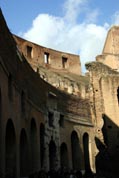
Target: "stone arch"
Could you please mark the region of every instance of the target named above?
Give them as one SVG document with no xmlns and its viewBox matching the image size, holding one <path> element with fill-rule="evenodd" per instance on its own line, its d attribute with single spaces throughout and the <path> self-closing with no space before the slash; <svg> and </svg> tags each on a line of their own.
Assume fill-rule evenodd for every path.
<svg viewBox="0 0 119 178">
<path fill-rule="evenodd" d="M 87 132 L 86 131 L 83 135 L 83 144 L 84 154 L 84 158 L 85 168 L 86 172 L 90 172 L 91 170 L 90 165 L 90 161 L 89 148 L 89 136 Z"/>
<path fill-rule="evenodd" d="M 29 172 L 29 158 L 30 154 L 29 156 L 28 142 L 27 135 L 25 130 L 24 127 L 21 131 L 20 136 L 20 174 L 21 178 L 23 176 L 28 176 Z"/>
<path fill-rule="evenodd" d="M 56 145 L 54 141 L 52 139 L 49 144 L 49 169 L 51 170 L 55 170 L 56 168 Z"/>
<path fill-rule="evenodd" d="M 69 164 L 68 151 L 66 143 L 63 142 L 60 147 L 60 162 L 61 168 L 69 168 Z"/>
<path fill-rule="evenodd" d="M 11 177 L 15 178 L 16 176 L 16 140 L 15 129 L 13 123 L 11 119 L 8 119 L 6 126 L 5 142 L 5 177 Z"/>
<path fill-rule="evenodd" d="M 31 149 L 31 169 L 33 172 L 37 171 L 38 161 L 38 157 L 39 159 L 38 154 L 38 144 L 37 135 L 37 131 L 36 122 L 34 118 L 31 119 L 30 131 L 30 135 Z"/>
<path fill-rule="evenodd" d="M 78 135 L 76 131 L 73 131 L 71 134 L 71 141 L 72 155 L 72 165 L 73 169 L 78 170 L 82 169 L 81 168 L 81 162 L 82 158 L 80 157 L 82 157 L 82 153 L 79 140 Z"/>
<path fill-rule="evenodd" d="M 41 123 L 40 126 L 40 158 L 41 168 L 43 168 L 44 156 L 45 152 L 44 154 L 44 148 L 45 144 L 44 146 L 44 140 L 45 128 L 43 123 Z"/>
</svg>

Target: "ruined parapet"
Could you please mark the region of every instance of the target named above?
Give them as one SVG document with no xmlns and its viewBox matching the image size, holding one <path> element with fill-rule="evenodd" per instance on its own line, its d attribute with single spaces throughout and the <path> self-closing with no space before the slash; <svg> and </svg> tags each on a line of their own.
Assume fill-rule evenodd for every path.
<svg viewBox="0 0 119 178">
<path fill-rule="evenodd" d="M 103 141 L 103 139 L 104 139 L 105 141 L 105 136 L 103 137 L 102 132 L 102 131 L 105 127 L 107 130 L 106 129 L 107 135 L 109 132 L 108 139 L 108 145 L 109 143 L 111 148 L 112 147 L 114 146 L 116 141 L 113 141 L 115 134 L 112 138 L 113 132 L 116 132 L 117 129 L 119 124 L 118 117 L 119 113 L 118 106 L 118 93 L 119 77 L 119 73 L 113 70 L 109 67 L 101 63 L 97 62 L 91 62 L 93 63 L 88 63 L 87 62 L 86 67 L 89 71 L 90 77 L 90 87 L 91 85 L 90 94 L 90 99 L 92 110 L 92 116 L 94 120 L 96 132 L 95 132 L 98 138 Z M 114 129 L 112 133 L 111 135 L 110 133 L 110 127 L 111 129 L 113 128 Z"/>
<path fill-rule="evenodd" d="M 13 35 L 14 38 L 20 51 L 21 51 L 31 65 L 34 70 L 37 71 L 39 65 L 44 67 L 47 69 L 55 69 L 59 70 L 59 72 L 63 70 L 63 71 L 67 71 L 71 73 L 78 74 L 76 75 L 81 75 L 81 69 L 80 56 L 78 55 L 68 53 L 44 47 L 26 40 L 19 37 L 15 35 Z"/>
<path fill-rule="evenodd" d="M 86 67 L 89 72 L 90 78 L 90 100 L 92 104 L 93 114 L 94 119 L 95 117 L 94 121 L 97 126 L 99 126 L 99 128 L 102 128 L 103 124 L 102 115 L 105 111 L 103 100 L 104 100 L 103 95 L 102 84 L 102 80 L 104 77 L 113 76 L 119 76 L 119 73 L 113 70 L 109 67 L 108 66 L 103 64 L 100 62 L 91 62 L 86 64 Z"/>
<path fill-rule="evenodd" d="M 97 153 L 96 157 L 98 162 L 98 170 L 104 174 L 108 174 L 105 176 L 109 176 L 111 171 L 113 176 L 118 173 L 118 168 L 117 164 L 119 156 L 119 143 L 118 139 L 119 129 L 119 118 L 118 120 L 119 112 L 119 74 L 117 70 L 119 65 L 118 60 L 119 57 L 118 50 L 116 51 L 119 47 L 119 44 L 115 50 L 115 51 L 112 51 L 113 45 L 111 49 L 111 38 L 114 46 L 118 40 L 118 37 L 116 42 L 114 42 L 112 38 L 114 30 L 113 32 L 112 28 L 109 35 L 109 40 L 110 40 L 109 44 L 105 47 L 103 52 L 105 52 L 105 53 L 97 57 L 99 62 L 94 62 L 86 64 L 86 68 L 89 70 L 90 80 L 90 100 L 92 103 L 92 116 L 94 120 L 95 126 L 95 134 L 94 132 L 97 142 Z M 107 51 L 108 50 L 113 53 L 108 54 Z M 115 32 L 115 36 L 119 34 Z M 118 175 L 117 176 L 114 177 L 118 177 Z M 109 47 L 110 44 L 110 49 Z"/>
</svg>

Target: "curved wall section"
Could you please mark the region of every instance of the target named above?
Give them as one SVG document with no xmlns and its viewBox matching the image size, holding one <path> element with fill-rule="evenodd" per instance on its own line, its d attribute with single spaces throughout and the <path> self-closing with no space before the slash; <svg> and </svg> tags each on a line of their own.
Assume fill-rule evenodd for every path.
<svg viewBox="0 0 119 178">
<path fill-rule="evenodd" d="M 81 68 L 80 59 L 78 55 L 76 55 L 68 53 L 58 51 L 48 48 L 41 46 L 23 39 L 15 35 L 13 35 L 14 38 L 17 44 L 19 49 L 24 55 L 35 71 L 37 71 L 39 66 L 41 66 L 54 69 L 61 71 L 66 71 L 80 75 L 81 75 Z"/>
</svg>

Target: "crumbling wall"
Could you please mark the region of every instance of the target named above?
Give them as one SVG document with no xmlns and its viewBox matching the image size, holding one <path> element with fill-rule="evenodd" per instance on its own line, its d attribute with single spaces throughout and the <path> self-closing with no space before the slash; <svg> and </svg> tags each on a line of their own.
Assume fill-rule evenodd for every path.
<svg viewBox="0 0 119 178">
<path fill-rule="evenodd" d="M 58 51 L 48 48 L 43 47 L 34 43 L 28 41 L 14 35 L 15 36 L 13 36 L 17 44 L 19 49 L 24 55 L 35 71 L 37 71 L 39 66 L 40 65 L 45 67 L 48 68 L 56 69 L 61 70 L 67 71 L 73 73 L 80 75 L 81 75 L 81 68 L 80 59 L 78 55 L 75 55 L 63 52 Z"/>
<path fill-rule="evenodd" d="M 94 62 L 86 64 L 87 69 L 89 70 L 92 92 L 91 98 L 90 98 L 92 102 L 92 109 L 93 113 L 92 113 L 94 117 L 95 129 L 94 136 L 95 134 L 95 141 L 97 149 L 96 160 L 97 171 L 99 174 L 102 173 L 102 175 L 114 175 L 118 174 L 118 169 L 117 162 L 119 161 L 117 158 L 119 154 L 118 146 L 119 144 L 118 139 L 118 135 L 119 131 L 118 130 L 119 122 L 118 118 L 119 112 L 119 108 L 118 102 L 119 92 L 118 88 L 119 84 L 119 73 L 113 70 L 107 66 L 101 63 L 97 62 Z"/>
</svg>

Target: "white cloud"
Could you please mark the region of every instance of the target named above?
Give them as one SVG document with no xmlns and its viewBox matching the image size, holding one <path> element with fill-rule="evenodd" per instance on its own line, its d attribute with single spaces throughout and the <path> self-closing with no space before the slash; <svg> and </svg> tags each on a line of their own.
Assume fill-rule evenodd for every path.
<svg viewBox="0 0 119 178">
<path fill-rule="evenodd" d="M 115 12 L 115 13 L 112 17 L 112 22 L 117 25 L 119 25 L 119 11 Z"/>
<path fill-rule="evenodd" d="M 87 0 L 67 0 L 64 5 L 65 13 L 63 17 L 60 17 L 52 16 L 48 14 L 39 14 L 34 20 L 31 27 L 27 32 L 23 33 L 22 32 L 22 37 L 26 39 L 34 42 L 44 46 L 67 52 L 79 54 L 80 56 L 81 61 L 83 70 L 84 72 L 84 65 L 87 61 L 91 61 L 95 59 L 96 55 L 101 54 L 102 49 L 104 44 L 104 42 L 107 32 L 108 24 L 101 26 L 94 24 L 98 16 L 98 10 L 95 9 L 91 11 L 90 10 L 86 11 L 85 6 L 87 9 Z M 78 17 L 82 12 L 83 14 L 83 9 L 85 9 L 85 17 L 86 17 L 82 23 L 78 23 Z M 118 17 L 119 13 L 115 16 Z"/>
<path fill-rule="evenodd" d="M 105 27 L 98 26 L 94 24 L 85 24 L 84 26 L 82 36 L 83 34 L 83 39 L 81 39 L 85 41 L 85 43 L 83 42 L 80 46 L 80 55 L 82 59 L 82 65 L 84 71 L 84 64 L 88 61 L 96 60 L 95 59 L 96 55 L 101 54 L 101 52 L 103 48 L 104 43 L 107 32 L 107 29 L 106 31 Z"/>
<path fill-rule="evenodd" d="M 23 34 L 23 38 L 24 37 L 27 39 L 40 44 L 43 45 L 47 46 L 47 47 L 51 45 L 51 47 L 55 47 L 57 39 L 58 40 L 60 40 L 59 35 L 60 34 L 61 34 L 64 27 L 64 23 L 63 19 L 59 17 L 55 17 L 47 14 L 41 14 L 37 16 L 34 20 L 32 26 L 27 32 Z"/>
<path fill-rule="evenodd" d="M 78 16 L 82 11 L 84 9 L 82 9 L 85 4 L 86 4 L 87 0 L 66 0 L 64 4 L 64 8 L 65 14 L 64 18 L 70 22 L 72 23 L 76 21 Z"/>
</svg>

